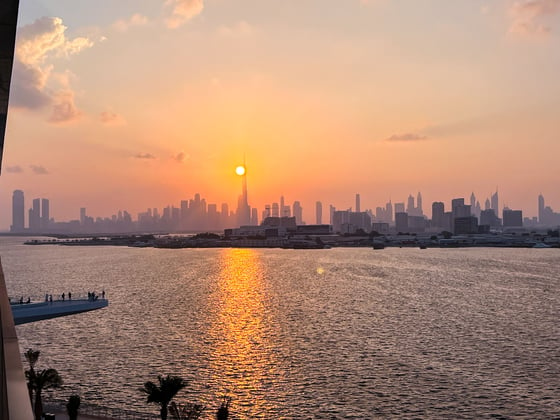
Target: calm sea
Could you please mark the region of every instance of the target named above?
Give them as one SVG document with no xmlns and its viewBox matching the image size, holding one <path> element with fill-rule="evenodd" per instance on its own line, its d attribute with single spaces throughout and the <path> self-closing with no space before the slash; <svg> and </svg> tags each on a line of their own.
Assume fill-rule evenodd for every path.
<svg viewBox="0 0 560 420">
<path fill-rule="evenodd" d="M 46 294 L 106 292 L 111 306 L 99 311 L 18 326 L 21 351 L 30 347 L 41 350 L 39 366 L 57 368 L 66 384 L 52 395 L 60 398 L 77 392 L 87 402 L 157 414 L 157 407 L 147 405 L 138 387 L 161 374 L 179 374 L 191 383 L 176 399 L 209 405 L 207 417 L 211 419 L 222 395 L 232 396 L 234 419 L 367 418 L 560 418 L 560 250 L 556 249 L 358 249 L 304 250 L 257 249 L 171 249 L 99 247 L 24 246 L 21 238 L 0 238 L 0 252 L 10 296 L 42 298 Z"/>
</svg>

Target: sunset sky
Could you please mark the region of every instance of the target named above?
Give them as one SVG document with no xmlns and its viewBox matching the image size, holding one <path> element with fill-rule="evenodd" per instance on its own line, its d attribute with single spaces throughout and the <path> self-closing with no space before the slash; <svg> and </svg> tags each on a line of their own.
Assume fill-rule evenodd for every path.
<svg viewBox="0 0 560 420">
<path fill-rule="evenodd" d="M 14 189 L 24 189 L 27 209 L 35 197 L 51 199 L 51 216 L 60 221 L 79 218 L 79 207 L 86 207 L 89 215 L 109 217 L 120 209 L 136 214 L 148 208 L 174 205 L 199 193 L 211 203 L 227 202 L 233 210 L 242 184 L 234 169 L 246 158 L 250 205 L 260 209 L 284 195 L 287 205 L 301 200 L 307 222 L 314 223 L 314 201 L 344 209 L 354 206 L 354 194 L 361 193 L 362 208 L 376 208 L 390 199 L 398 203 L 421 190 L 428 216 L 433 202 L 474 195 L 483 203 L 498 187 L 501 203 L 535 217 L 538 193 L 543 193 L 547 204 L 560 211 L 560 0 L 143 0 L 22 0 L 0 189 L 0 230 L 8 230 L 11 223 L 11 197 Z"/>
</svg>

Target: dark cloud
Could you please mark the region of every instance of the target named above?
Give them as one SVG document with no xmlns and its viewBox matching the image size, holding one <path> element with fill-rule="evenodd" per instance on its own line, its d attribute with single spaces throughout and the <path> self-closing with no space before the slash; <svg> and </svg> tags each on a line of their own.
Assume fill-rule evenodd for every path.
<svg viewBox="0 0 560 420">
<path fill-rule="evenodd" d="M 14 165 L 16 166 L 10 166 L 6 167 L 6 172 L 11 173 L 21 173 L 23 172 L 23 168 L 22 168 L 18 165 Z"/>
<path fill-rule="evenodd" d="M 395 134 L 386 139 L 387 141 L 394 142 L 412 142 L 417 141 L 426 140 L 428 137 L 424 135 L 413 133 L 404 133 L 402 134 Z"/>
<path fill-rule="evenodd" d="M 182 151 L 173 157 L 173 158 L 176 162 L 181 163 L 182 163 L 190 157 L 189 155 Z"/>
<path fill-rule="evenodd" d="M 148 160 L 155 159 L 157 158 L 152 154 L 148 153 L 139 153 L 134 156 L 134 157 L 138 159 L 144 159 Z"/>
<path fill-rule="evenodd" d="M 9 104 L 19 108 L 25 108 L 35 110 L 49 105 L 52 101 L 51 97 L 46 93 L 44 85 L 46 78 L 45 74 L 38 68 L 23 63 L 16 59 L 14 62 L 11 95 Z"/>
<path fill-rule="evenodd" d="M 39 175 L 45 175 L 49 174 L 49 172 L 45 167 L 37 165 L 30 165 L 30 167 L 34 174 Z"/>
</svg>

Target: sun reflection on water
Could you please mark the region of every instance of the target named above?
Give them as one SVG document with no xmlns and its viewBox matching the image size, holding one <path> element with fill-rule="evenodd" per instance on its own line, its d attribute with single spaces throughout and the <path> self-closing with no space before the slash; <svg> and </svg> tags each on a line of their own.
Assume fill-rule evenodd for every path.
<svg viewBox="0 0 560 420">
<path fill-rule="evenodd" d="M 212 382 L 218 386 L 217 392 L 232 396 L 234 400 L 250 402 L 243 410 L 253 417 L 262 415 L 272 408 L 265 395 L 270 391 L 270 386 L 278 381 L 278 364 L 274 354 L 273 333 L 274 329 L 267 301 L 264 279 L 264 269 L 261 263 L 259 254 L 254 250 L 246 249 L 227 249 L 222 253 L 221 269 L 218 281 L 218 309 L 212 331 L 216 339 L 216 346 L 210 358 L 211 371 L 215 377 Z"/>
</svg>

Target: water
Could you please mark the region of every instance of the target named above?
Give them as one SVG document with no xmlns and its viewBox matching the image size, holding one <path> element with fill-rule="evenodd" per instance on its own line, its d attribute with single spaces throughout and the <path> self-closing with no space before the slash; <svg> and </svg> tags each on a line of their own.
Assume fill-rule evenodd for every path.
<svg viewBox="0 0 560 420">
<path fill-rule="evenodd" d="M 207 419 L 212 417 L 222 395 L 232 396 L 234 418 L 326 418 L 560 418 L 560 251 L 556 249 L 384 249 L 277 250 L 273 249 L 172 249 L 97 247 L 23 246 L 19 238 L 2 238 L 0 249 L 9 292 L 14 297 L 106 290 L 111 305 L 104 310 L 18 326 L 21 351 L 31 347 L 41 350 L 40 366 L 57 368 L 65 382 L 65 388 L 52 394 L 58 397 L 79 393 L 84 400 L 111 407 L 157 414 L 157 407 L 147 405 L 139 389 L 146 380 L 156 380 L 158 374 L 178 374 L 191 382 L 176 400 L 207 404 Z"/>
</svg>

